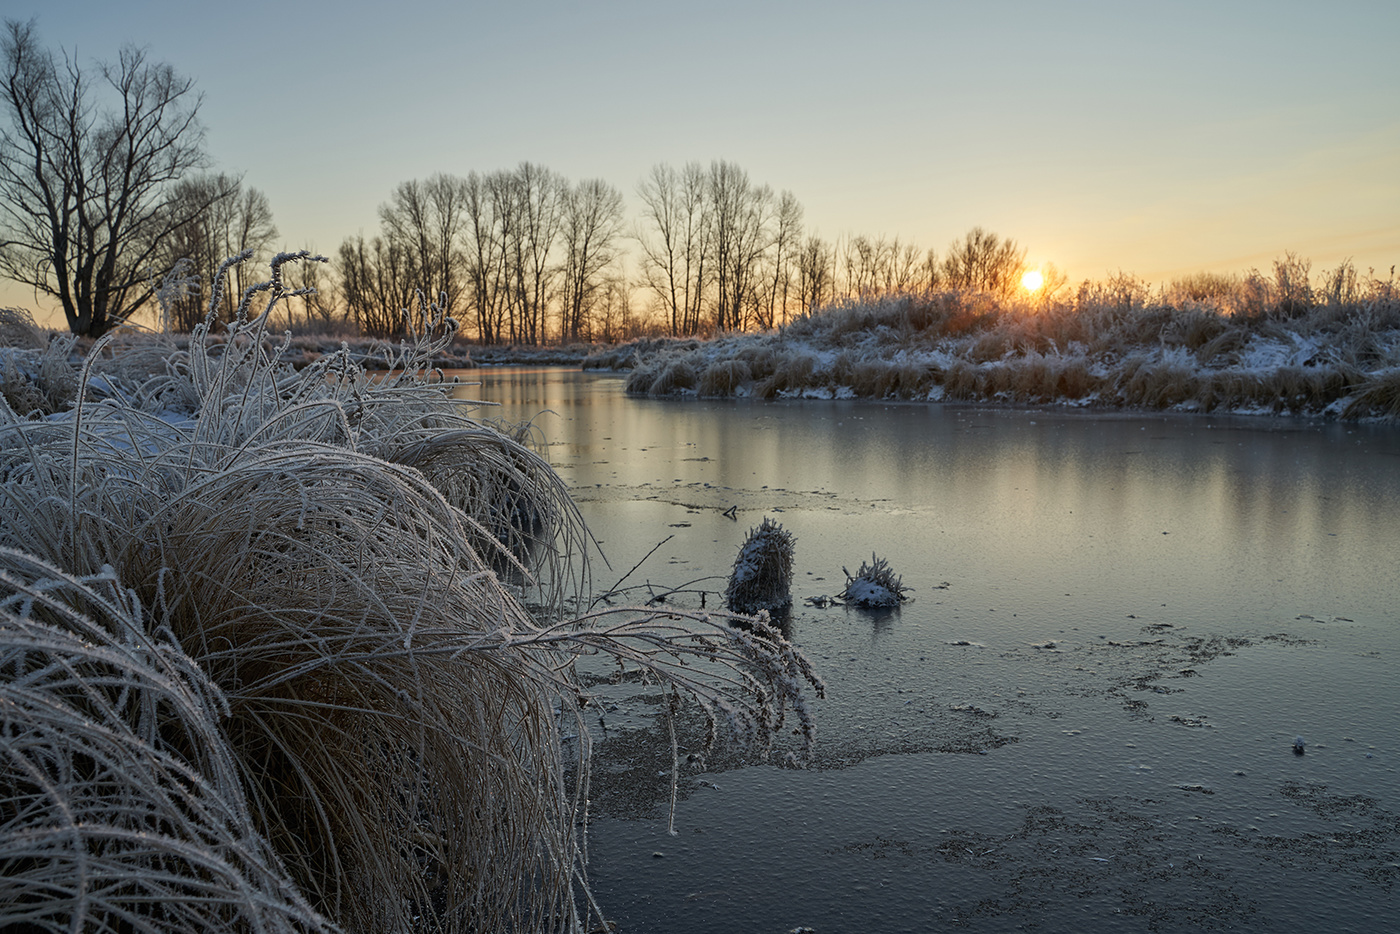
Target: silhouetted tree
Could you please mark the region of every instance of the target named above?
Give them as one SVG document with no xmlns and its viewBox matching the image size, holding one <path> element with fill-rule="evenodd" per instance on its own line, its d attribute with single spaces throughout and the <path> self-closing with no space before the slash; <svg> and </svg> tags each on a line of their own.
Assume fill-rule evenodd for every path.
<svg viewBox="0 0 1400 934">
<path fill-rule="evenodd" d="M 184 297 L 171 304 L 171 326 L 186 334 L 207 317 L 213 279 L 224 260 L 251 249 L 251 260 L 230 267 L 219 311 L 219 319 L 229 321 L 244 290 L 260 280 L 260 270 L 264 270 L 277 234 L 268 198 L 258 189 L 243 186 L 240 179 L 225 174 L 185 177 L 172 189 L 171 210 L 188 219 L 172 231 L 159 253 L 158 265 L 165 269 L 181 258 L 188 258 L 199 281 Z M 320 265 L 298 263 L 295 267 Z"/>
<path fill-rule="evenodd" d="M 643 205 L 643 223 L 634 236 L 642 250 L 642 277 L 644 284 L 659 298 L 672 335 L 690 335 L 699 331 L 704 291 L 709 281 L 710 225 L 706 199 L 707 176 L 700 163 L 691 162 L 679 172 L 664 164 L 656 165 L 638 187 L 637 194 Z"/>
<path fill-rule="evenodd" d="M 286 264 L 282 269 L 287 288 L 291 294 L 285 301 L 288 326 L 316 333 L 331 333 L 344 326 L 347 321 L 344 308 L 338 302 L 333 278 L 324 262 L 299 262 Z M 296 313 L 300 308 L 300 318 Z"/>
<path fill-rule="evenodd" d="M 617 257 L 616 242 L 621 231 L 623 214 L 621 192 L 602 180 L 584 180 L 566 190 L 563 196 L 561 234 L 563 254 L 561 273 L 561 340 L 576 341 L 591 337 L 591 314 L 597 293 L 605 281 L 606 272 Z"/>
<path fill-rule="evenodd" d="M 467 218 L 467 181 L 458 177 L 439 173 L 423 181 L 402 182 L 392 193 L 390 201 L 380 206 L 379 211 L 382 237 L 402 253 L 411 287 L 441 305 L 448 314 L 458 317 L 463 313 L 468 289 L 464 270 L 465 260 L 461 244 L 469 225 Z"/>
<path fill-rule="evenodd" d="M 746 172 L 735 165 L 722 160 L 710 163 L 707 192 L 715 275 L 714 326 L 717 331 L 742 329 L 757 298 L 757 264 L 770 243 L 769 223 L 773 201 L 771 188 L 751 184 Z"/>
<path fill-rule="evenodd" d="M 778 198 L 767 260 L 767 272 L 765 276 L 765 293 L 758 305 L 757 325 L 766 329 L 787 321 L 791 294 L 795 291 L 794 268 L 801 242 L 803 208 L 791 191 L 784 190 Z"/>
<path fill-rule="evenodd" d="M 202 129 L 196 117 L 200 102 L 191 80 L 179 76 L 168 64 L 151 63 L 140 49 L 123 47 L 116 63 L 98 66 L 99 83 L 65 54 L 61 62 L 39 44 L 34 24 L 7 20 L 0 48 L 3 64 L 0 91 L 10 124 L 0 132 L 0 274 L 58 300 L 72 333 L 98 336 L 122 321 L 151 297 L 160 271 L 151 267 L 171 234 L 210 205 L 173 200 L 175 184 L 188 172 L 206 164 Z M 101 107 L 95 97 L 102 87 L 115 97 L 110 107 Z"/>
<path fill-rule="evenodd" d="M 1018 288 L 1025 269 L 1025 250 L 1010 239 L 1003 239 L 979 227 L 974 227 L 961 239 L 953 242 L 942 262 L 940 285 L 949 288 L 984 291 L 1009 296 Z"/>
<path fill-rule="evenodd" d="M 508 185 L 509 173 L 495 173 L 484 176 L 472 171 L 466 178 L 464 188 L 466 218 L 464 252 L 470 303 L 475 315 L 477 338 L 482 344 L 495 344 L 501 341 L 504 331 L 509 292 L 506 276 L 505 254 L 508 213 L 503 213 L 504 195 L 498 195 L 498 190 Z"/>
<path fill-rule="evenodd" d="M 362 235 L 342 241 L 338 252 L 336 265 L 339 276 L 339 290 L 347 314 L 364 334 L 386 338 L 400 335 L 403 331 L 403 311 L 411 306 L 414 296 L 415 261 L 402 246 L 378 236 L 367 243 Z"/>
<path fill-rule="evenodd" d="M 561 196 L 565 186 L 563 178 L 549 169 L 523 161 L 515 171 L 504 176 L 497 190 L 500 200 L 498 211 L 504 222 L 504 259 L 510 300 L 507 309 L 507 328 L 511 343 L 539 344 L 544 340 L 546 310 L 551 298 L 555 268 L 550 259 L 561 224 Z"/>
<path fill-rule="evenodd" d="M 803 312 L 810 313 L 834 300 L 835 280 L 834 251 L 829 243 L 814 235 L 806 238 L 796 259 L 798 300 Z"/>
</svg>

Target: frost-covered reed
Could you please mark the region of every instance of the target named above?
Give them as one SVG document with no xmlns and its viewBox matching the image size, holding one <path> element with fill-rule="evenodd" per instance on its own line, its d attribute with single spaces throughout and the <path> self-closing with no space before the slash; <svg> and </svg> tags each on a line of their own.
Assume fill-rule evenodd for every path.
<svg viewBox="0 0 1400 934">
<path fill-rule="evenodd" d="M 871 562 L 863 562 L 854 576 L 843 567 L 847 582 L 839 597 L 844 603 L 867 608 L 884 608 L 897 606 L 908 598 L 906 593 L 911 589 L 903 585 L 901 576 L 896 574 L 886 560 L 872 554 Z"/>
<path fill-rule="evenodd" d="M 737 632 L 721 616 L 617 609 L 576 619 L 587 535 L 561 481 L 518 435 L 477 417 L 428 366 L 454 325 L 426 302 L 411 311 L 411 340 L 386 348 L 377 373 L 347 350 L 294 370 L 265 330 L 272 308 L 286 295 L 279 267 L 309 256 L 277 256 L 271 280 L 248 292 L 228 333 L 216 341 L 207 322 L 182 348 L 163 338 L 107 337 L 74 369 L 70 403 L 62 408 L 0 406 L 0 752 L 0 862 L 10 898 L 0 898 L 0 928 L 28 924 L 39 930 L 303 930 L 582 931 L 602 921 L 587 891 L 581 828 L 586 819 L 588 743 L 565 756 L 560 723 L 579 735 L 583 691 L 572 669 L 576 655 L 601 653 L 702 706 L 718 729 L 765 752 L 788 709 L 813 736 L 803 693 L 821 685 L 803 657 L 767 626 Z M 43 362 L 15 357 L 28 379 Z"/>
<path fill-rule="evenodd" d="M 628 391 L 657 395 L 850 397 L 1054 403 L 1134 408 L 1317 414 L 1352 418 L 1400 415 L 1400 282 L 1358 276 L 1346 263 L 1311 284 L 1306 263 L 1291 257 L 1277 263 L 1273 277 L 1191 277 L 1156 292 L 1128 275 L 1083 285 L 1076 293 L 1050 300 L 1010 299 L 983 293 L 946 291 L 851 302 L 821 310 L 770 333 L 721 335 L 711 340 L 623 346 L 597 362 L 631 364 Z"/>
<path fill-rule="evenodd" d="M 750 530 L 736 557 L 725 594 L 726 604 L 735 613 L 754 614 L 764 611 L 777 616 L 790 611 L 792 602 L 791 589 L 795 539 L 791 533 L 766 516 L 760 525 Z"/>
</svg>

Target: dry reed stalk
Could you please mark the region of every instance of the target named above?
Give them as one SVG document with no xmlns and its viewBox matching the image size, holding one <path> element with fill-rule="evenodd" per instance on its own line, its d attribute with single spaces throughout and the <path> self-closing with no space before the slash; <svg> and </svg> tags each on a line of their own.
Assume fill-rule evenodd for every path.
<svg viewBox="0 0 1400 934">
<path fill-rule="evenodd" d="M 742 360 L 719 360 L 704 368 L 701 374 L 698 386 L 698 393 L 702 396 L 724 397 L 736 395 L 740 388 L 750 383 L 754 377 L 747 363 Z"/>
<path fill-rule="evenodd" d="M 586 792 L 587 744 L 579 750 L 577 783 L 567 783 L 557 714 L 576 721 L 583 699 L 571 665 L 577 652 L 606 653 L 694 699 L 745 737 L 769 741 L 787 706 L 797 710 L 810 737 L 801 686 L 820 683 L 782 637 L 733 632 L 709 619 L 634 613 L 635 619 L 565 618 L 562 581 L 583 576 L 577 552 L 587 537 L 559 480 L 516 437 L 474 419 L 425 366 L 452 325 L 424 304 L 413 339 L 388 352 L 391 376 L 376 381 L 347 353 L 333 354 L 298 373 L 281 363 L 281 349 L 265 340 L 264 325 L 279 294 L 277 267 L 261 315 L 241 314 L 214 356 L 207 327 L 196 331 L 186 351 L 170 351 L 162 373 L 103 361 L 100 342 L 79 375 L 78 405 L 66 418 L 41 422 L 0 415 L 0 546 L 22 549 L 76 575 L 110 575 L 151 611 L 146 628 L 168 630 L 225 700 L 218 717 L 222 782 L 234 781 L 248 806 L 238 832 L 273 853 L 293 881 L 284 915 L 308 903 L 348 930 L 579 931 L 601 918 L 587 893 L 578 832 Z M 533 616 L 497 572 L 504 561 L 525 581 L 537 569 L 553 582 L 553 599 Z M 129 386 L 98 402 L 81 402 L 99 368 L 104 382 Z M 216 886 L 238 924 L 258 924 Z M 685 666 L 687 656 L 713 662 L 704 677 Z M 146 792 L 118 785 L 111 792 L 119 803 Z"/>
<path fill-rule="evenodd" d="M 331 925 L 310 907 L 256 828 L 221 724 L 228 706 L 220 691 L 167 633 L 148 634 L 142 608 L 109 572 L 78 579 L 31 557 L 0 549 L 0 845 L 0 926 L 9 931 L 331 931 Z"/>
</svg>

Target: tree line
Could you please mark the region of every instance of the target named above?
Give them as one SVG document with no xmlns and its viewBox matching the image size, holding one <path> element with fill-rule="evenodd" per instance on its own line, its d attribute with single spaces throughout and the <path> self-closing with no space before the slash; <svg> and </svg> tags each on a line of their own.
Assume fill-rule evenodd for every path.
<svg viewBox="0 0 1400 934">
<path fill-rule="evenodd" d="M 488 173 L 442 174 L 400 183 L 378 209 L 378 233 L 345 238 L 328 264 L 295 264 L 288 324 L 310 330 L 354 330 L 382 338 L 400 334 L 403 310 L 424 296 L 458 319 L 465 334 L 487 344 L 623 340 L 644 333 L 687 335 L 778 326 L 798 315 L 844 299 L 949 287 L 1009 292 L 1019 284 L 1025 252 L 1014 242 L 975 228 L 940 257 L 896 238 L 855 236 L 829 241 L 804 228 L 802 205 L 792 193 L 756 183 L 736 164 L 718 161 L 655 166 L 636 187 L 637 217 L 628 223 L 622 192 L 602 179 L 571 180 L 534 162 Z M 0 130 L 0 274 L 58 302 L 73 333 L 97 336 L 152 304 L 161 281 L 175 270 L 184 286 L 168 303 L 170 328 L 187 332 L 207 316 L 215 274 L 226 257 L 249 251 L 256 261 L 235 267 L 217 313 L 227 319 L 280 238 L 267 197 L 235 175 L 212 172 L 198 115 L 201 98 L 190 81 L 138 50 L 123 48 L 117 61 L 90 70 L 41 46 L 33 23 L 6 22 L 0 48 L 8 126 Z"/>
</svg>

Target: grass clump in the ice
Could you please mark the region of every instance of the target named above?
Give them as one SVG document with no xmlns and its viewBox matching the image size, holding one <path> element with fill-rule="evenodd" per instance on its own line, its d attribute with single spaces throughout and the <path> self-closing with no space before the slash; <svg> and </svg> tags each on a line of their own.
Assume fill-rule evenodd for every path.
<svg viewBox="0 0 1400 934">
<path fill-rule="evenodd" d="M 786 710 L 796 711 L 806 741 L 813 731 L 803 692 L 821 684 L 803 658 L 773 629 L 734 630 L 723 615 L 616 610 L 576 619 L 586 534 L 560 479 L 520 438 L 481 419 L 428 366 L 454 326 L 428 303 L 411 310 L 409 340 L 386 348 L 377 374 L 350 352 L 329 354 L 297 371 L 265 331 L 271 310 L 285 295 L 279 266 L 311 257 L 280 255 L 270 280 L 247 292 L 227 333 L 214 342 L 211 319 L 181 347 L 164 338 L 104 337 L 76 370 L 70 405 L 43 418 L 0 406 L 0 544 L 24 569 L 5 578 L 0 646 L 0 751 L 11 770 L 0 777 L 0 868 L 15 897 L 0 899 L 0 928 L 30 924 L 53 930 L 286 930 L 581 931 L 601 924 L 582 866 L 588 767 L 587 742 L 565 753 L 560 727 L 584 736 L 575 656 L 600 654 L 699 704 L 715 724 L 766 751 Z M 39 727 L 33 708 L 63 723 Z"/>
<path fill-rule="evenodd" d="M 842 568 L 848 582 L 838 597 L 846 604 L 870 608 L 894 607 L 906 600 L 909 588 L 903 585 L 901 576 L 895 574 L 886 560 L 873 555 L 870 563 L 863 562 L 853 577 L 848 570 Z"/>
<path fill-rule="evenodd" d="M 765 611 L 779 616 L 791 609 L 791 591 L 794 537 L 779 524 L 765 517 L 760 525 L 750 530 L 736 558 L 725 593 L 726 604 L 733 612 L 749 614 Z"/>
</svg>

